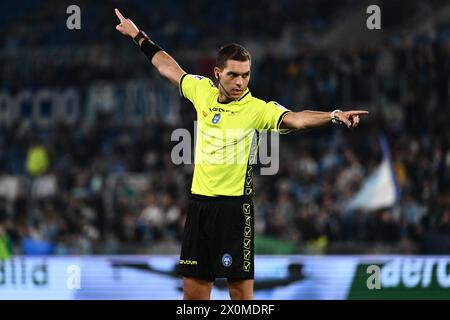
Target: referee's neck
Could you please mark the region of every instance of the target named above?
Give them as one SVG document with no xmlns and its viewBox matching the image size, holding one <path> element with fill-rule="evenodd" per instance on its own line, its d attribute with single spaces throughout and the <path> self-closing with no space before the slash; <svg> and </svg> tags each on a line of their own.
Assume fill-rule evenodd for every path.
<svg viewBox="0 0 450 320">
<path fill-rule="evenodd" d="M 229 103 L 233 101 L 237 101 L 243 97 L 247 92 L 249 90 L 243 90 L 242 94 L 238 97 L 233 98 L 228 95 L 227 93 L 222 91 L 219 86 L 219 92 L 218 97 L 217 99 L 219 103 L 225 103 L 223 104 Z"/>
<path fill-rule="evenodd" d="M 233 99 L 224 94 L 219 90 L 218 101 L 220 103 L 228 103 L 235 100 L 237 99 Z"/>
<path fill-rule="evenodd" d="M 221 98 L 219 95 L 218 100 L 218 102 L 221 103 L 228 103 L 235 100 L 237 99 L 233 99 L 226 97 Z"/>
</svg>

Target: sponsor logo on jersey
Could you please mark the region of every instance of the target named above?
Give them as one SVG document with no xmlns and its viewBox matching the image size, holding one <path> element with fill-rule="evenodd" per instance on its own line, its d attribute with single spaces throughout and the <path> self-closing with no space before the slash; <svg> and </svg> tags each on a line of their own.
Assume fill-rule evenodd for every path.
<svg viewBox="0 0 450 320">
<path fill-rule="evenodd" d="M 181 265 L 197 265 L 197 261 L 195 260 L 180 260 L 179 263 Z"/>
<path fill-rule="evenodd" d="M 216 112 L 220 113 L 222 112 L 229 113 L 233 115 L 235 114 L 235 112 L 231 110 L 221 108 L 217 107 L 213 107 L 208 109 L 212 112 Z"/>
</svg>

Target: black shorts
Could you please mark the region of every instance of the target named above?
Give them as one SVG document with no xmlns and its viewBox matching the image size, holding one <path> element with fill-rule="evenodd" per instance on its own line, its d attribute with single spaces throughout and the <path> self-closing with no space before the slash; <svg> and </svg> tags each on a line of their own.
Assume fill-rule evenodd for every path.
<svg viewBox="0 0 450 320">
<path fill-rule="evenodd" d="M 187 215 L 180 259 L 177 269 L 178 273 L 183 276 L 204 279 L 212 281 L 216 278 L 227 278 L 231 280 L 254 279 L 254 206 L 250 196 L 225 197 L 209 197 L 192 195 Z"/>
</svg>

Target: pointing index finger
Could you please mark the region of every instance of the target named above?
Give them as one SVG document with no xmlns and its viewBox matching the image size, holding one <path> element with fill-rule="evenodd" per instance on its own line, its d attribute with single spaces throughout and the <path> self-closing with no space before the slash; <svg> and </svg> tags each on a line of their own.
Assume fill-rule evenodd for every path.
<svg viewBox="0 0 450 320">
<path fill-rule="evenodd" d="M 124 20 L 125 20 L 125 18 L 120 12 L 117 8 L 115 8 L 115 12 L 117 16 L 121 22 Z"/>
<path fill-rule="evenodd" d="M 348 112 L 350 113 L 348 114 L 355 115 L 368 115 L 369 113 L 368 111 L 362 110 L 353 110 Z"/>
</svg>

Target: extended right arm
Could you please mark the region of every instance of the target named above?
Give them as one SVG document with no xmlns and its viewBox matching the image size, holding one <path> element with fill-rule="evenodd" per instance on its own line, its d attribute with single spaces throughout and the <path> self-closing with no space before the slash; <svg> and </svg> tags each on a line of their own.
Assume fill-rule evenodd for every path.
<svg viewBox="0 0 450 320">
<path fill-rule="evenodd" d="M 185 72 L 171 56 L 162 50 L 157 51 L 151 58 L 147 54 L 148 50 L 143 50 L 149 58 L 154 67 L 158 70 L 160 74 L 169 80 L 173 85 L 179 86 L 180 80 L 182 76 Z M 139 32 L 139 30 L 136 26 L 130 19 L 126 19 L 120 12 L 117 8 L 115 12 L 120 21 L 120 22 L 116 27 L 117 30 L 123 34 L 129 36 L 134 39 Z M 143 44 L 148 47 L 151 43 L 144 44 L 144 41 L 151 41 L 143 38 L 139 40 L 140 49 L 144 49 Z"/>
<path fill-rule="evenodd" d="M 152 63 L 157 69 L 161 75 L 168 79 L 173 85 L 179 86 L 180 80 L 182 76 L 185 72 L 171 56 L 164 51 L 158 51 L 153 57 L 151 61 Z"/>
</svg>

